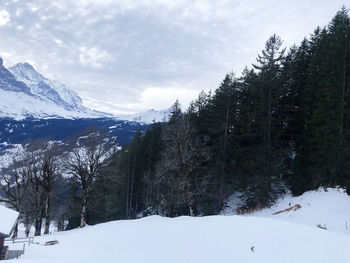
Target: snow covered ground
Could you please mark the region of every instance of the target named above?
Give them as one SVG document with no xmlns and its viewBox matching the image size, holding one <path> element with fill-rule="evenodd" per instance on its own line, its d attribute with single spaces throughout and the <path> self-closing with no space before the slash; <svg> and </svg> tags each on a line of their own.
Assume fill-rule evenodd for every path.
<svg viewBox="0 0 350 263">
<path fill-rule="evenodd" d="M 265 209 L 261 211 L 254 213 L 253 216 L 274 218 L 284 220 L 295 223 L 315 227 L 318 225 L 325 226 L 329 231 L 346 234 L 350 236 L 350 196 L 347 195 L 343 189 L 330 188 L 326 189 L 321 188 L 317 191 L 312 191 L 304 193 L 302 196 L 296 197 L 287 196 L 277 202 L 277 204 L 269 209 Z M 289 211 L 282 211 L 290 208 L 293 208 Z"/>
<path fill-rule="evenodd" d="M 21 263 L 62 262 L 120 262 L 124 263 L 133 262 L 150 262 L 154 263 L 163 262 L 187 262 L 250 262 L 286 263 L 293 262 L 330 262 L 334 263 L 349 262 L 350 240 L 350 231 L 346 229 L 346 221 L 350 219 L 350 198 L 341 190 L 329 189 L 305 193 L 303 196 L 295 198 L 288 195 L 270 209 L 257 212 L 249 216 L 214 216 L 193 218 L 189 217 L 165 218 L 154 216 L 128 221 L 116 221 L 60 233 L 55 233 L 34 239 L 37 243 L 27 248 L 26 253 L 17 262 Z M 58 240 L 60 244 L 52 246 L 44 246 L 45 241 Z M 328 230 L 320 229 L 317 224 L 326 225 Z"/>
</svg>

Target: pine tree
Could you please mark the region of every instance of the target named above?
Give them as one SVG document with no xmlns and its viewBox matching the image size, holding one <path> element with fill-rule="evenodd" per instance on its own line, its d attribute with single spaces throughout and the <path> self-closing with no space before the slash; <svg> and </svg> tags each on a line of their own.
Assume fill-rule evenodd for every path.
<svg viewBox="0 0 350 263">
<path fill-rule="evenodd" d="M 214 174 L 216 186 L 211 190 L 216 193 L 217 200 L 216 205 L 216 211 L 221 210 L 224 204 L 224 200 L 227 196 L 226 189 L 228 185 L 230 175 L 232 175 L 231 154 L 233 149 L 232 146 L 231 136 L 236 121 L 237 113 L 237 98 L 238 100 L 237 91 L 237 83 L 232 74 L 227 74 L 219 87 L 215 91 L 211 99 L 207 109 L 207 117 L 206 124 L 207 132 L 210 137 L 210 142 L 212 146 L 212 156 L 211 165 L 212 169 L 210 172 Z"/>
<path fill-rule="evenodd" d="M 315 175 L 313 179 L 313 186 L 316 187 L 320 185 L 333 185 L 339 183 L 345 176 L 344 172 L 347 170 L 346 153 L 347 127 L 346 122 L 349 110 L 346 102 L 349 95 L 347 87 L 347 70 L 349 63 L 349 59 L 347 55 L 349 51 L 349 18 L 344 7 L 333 19 L 328 28 L 319 33 L 311 65 L 311 72 L 310 85 L 317 87 L 316 96 L 312 116 L 310 123 L 312 133 L 309 140 L 313 147 L 309 153 L 312 159 L 312 173 Z"/>
<path fill-rule="evenodd" d="M 266 41 L 265 48 L 262 52 L 262 55 L 258 55 L 257 62 L 258 64 L 253 65 L 258 71 L 259 96 L 257 105 L 261 106 L 256 120 L 261 123 L 263 143 L 261 149 L 259 149 L 261 162 L 260 164 L 263 169 L 264 170 L 260 176 L 259 183 L 260 186 L 256 195 L 260 204 L 268 204 L 271 200 L 273 194 L 272 187 L 273 179 L 277 178 L 279 175 L 278 171 L 282 161 L 279 158 L 279 152 L 281 151 L 280 144 L 277 137 L 279 131 L 280 125 L 278 104 L 281 93 L 281 78 L 280 78 L 282 66 L 284 59 L 285 48 L 282 50 L 282 41 L 279 36 L 273 35 Z"/>
</svg>

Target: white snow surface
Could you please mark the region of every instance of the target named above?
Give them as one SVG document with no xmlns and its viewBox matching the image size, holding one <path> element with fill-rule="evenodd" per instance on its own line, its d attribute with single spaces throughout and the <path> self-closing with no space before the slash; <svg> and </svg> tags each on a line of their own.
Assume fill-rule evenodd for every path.
<svg viewBox="0 0 350 263">
<path fill-rule="evenodd" d="M 30 96 L 24 93 L 20 92 L 7 91 L 0 89 L 0 97 L 5 99 L 1 100 L 0 105 L 0 117 L 6 117 L 13 118 L 17 120 L 21 120 L 28 117 L 41 118 L 66 118 L 70 119 L 75 118 L 98 118 L 103 116 L 98 113 L 91 111 L 84 112 L 74 111 L 69 111 L 59 106 L 53 102 L 48 100 L 44 100 L 34 96 Z"/>
<path fill-rule="evenodd" d="M 252 214 L 253 216 L 262 217 L 266 217 L 289 221 L 294 223 L 316 227 L 319 225 L 326 226 L 327 229 L 333 232 L 338 232 L 348 234 L 350 238 L 350 208 L 350 196 L 346 194 L 345 190 L 340 188 L 320 188 L 319 190 L 307 192 L 300 196 L 296 197 L 289 195 L 286 196 L 280 200 L 273 206 L 271 208 L 262 210 Z M 302 207 L 295 211 L 293 210 L 280 213 L 274 215 L 274 213 L 287 209 L 298 204 Z"/>
<path fill-rule="evenodd" d="M 330 189 L 304 193 L 301 197 L 287 196 L 271 208 L 256 213 L 252 216 L 240 216 L 234 215 L 226 216 L 190 217 L 167 218 L 156 216 L 152 216 L 141 219 L 127 221 L 123 220 L 111 222 L 65 232 L 55 233 L 34 239 L 38 243 L 27 247 L 26 253 L 17 262 L 21 263 L 62 262 L 86 263 L 95 262 L 141 262 L 145 263 L 214 262 L 278 263 L 321 262 L 344 263 L 349 262 L 350 240 L 349 232 L 345 228 L 341 231 L 336 228 L 350 218 L 350 199 L 342 189 Z M 301 208 L 292 212 L 286 212 L 276 215 L 272 213 L 289 208 L 289 204 L 300 204 Z M 59 240 L 58 245 L 48 247 L 43 245 L 48 240 Z M 319 223 L 327 224 L 328 230 L 324 230 L 314 226 Z"/>
<path fill-rule="evenodd" d="M 19 215 L 19 213 L 18 212 L 0 205 L 0 233 L 2 233 L 8 235 L 9 235 Z"/>
</svg>

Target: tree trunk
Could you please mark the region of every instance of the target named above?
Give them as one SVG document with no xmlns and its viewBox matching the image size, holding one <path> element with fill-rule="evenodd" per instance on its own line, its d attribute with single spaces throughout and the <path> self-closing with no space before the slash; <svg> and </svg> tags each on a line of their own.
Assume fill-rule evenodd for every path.
<svg viewBox="0 0 350 263">
<path fill-rule="evenodd" d="M 128 219 L 129 217 L 129 197 L 130 185 L 129 187 L 130 181 L 130 158 L 128 155 L 128 166 L 127 181 L 126 202 L 126 210 L 125 219 Z"/>
<path fill-rule="evenodd" d="M 50 220 L 50 195 L 48 194 L 46 199 L 45 210 L 45 227 L 44 234 L 49 234 Z"/>
<path fill-rule="evenodd" d="M 135 173 L 136 165 L 136 156 L 135 154 L 133 165 L 133 169 L 131 181 L 130 196 L 129 206 L 128 210 L 129 212 L 128 219 L 130 219 L 130 214 L 132 210 L 133 195 L 134 189 L 133 190 L 134 186 Z"/>
<path fill-rule="evenodd" d="M 18 234 L 18 222 L 17 222 L 14 228 L 14 230 L 12 236 L 13 240 L 15 238 L 17 238 Z"/>
<path fill-rule="evenodd" d="M 190 192 L 189 191 L 188 198 L 188 202 L 189 206 L 190 216 L 193 217 L 195 216 L 195 202 L 194 195 Z"/>
<path fill-rule="evenodd" d="M 25 236 L 28 237 L 30 233 L 31 224 L 26 224 L 25 229 Z"/>
<path fill-rule="evenodd" d="M 223 152 L 223 160 L 221 160 L 220 172 L 221 174 L 220 173 L 219 197 L 217 211 L 219 212 L 223 206 L 224 198 L 225 175 L 226 153 L 227 149 L 228 130 L 230 111 L 230 102 L 231 98 L 228 94 L 228 99 L 226 107 L 226 114 L 224 132 Z"/>
<path fill-rule="evenodd" d="M 149 207 L 150 199 L 150 183 L 151 185 L 150 178 L 150 172 L 146 171 L 148 172 L 144 172 L 144 177 L 145 177 L 147 182 L 145 183 L 147 184 L 146 189 L 146 209 L 150 208 Z"/>
<path fill-rule="evenodd" d="M 83 199 L 80 215 L 80 226 L 81 228 L 86 226 L 86 218 L 87 202 L 87 195 L 85 194 L 83 194 Z"/>
<path fill-rule="evenodd" d="M 64 219 L 60 218 L 58 221 L 57 231 L 58 229 L 59 233 L 60 231 L 64 231 Z"/>
<path fill-rule="evenodd" d="M 41 234 L 42 220 L 41 216 L 39 219 L 38 217 L 35 221 L 35 236 L 40 236 Z"/>
</svg>

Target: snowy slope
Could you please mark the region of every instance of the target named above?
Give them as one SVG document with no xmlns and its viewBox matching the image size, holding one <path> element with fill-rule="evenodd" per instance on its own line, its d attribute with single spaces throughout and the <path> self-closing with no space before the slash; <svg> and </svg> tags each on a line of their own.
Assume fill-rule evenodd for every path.
<svg viewBox="0 0 350 263">
<path fill-rule="evenodd" d="M 19 263 L 74 262 L 94 263 L 99 262 L 150 263 L 209 262 L 238 262 L 242 263 L 267 262 L 272 263 L 327 262 L 348 263 L 348 253 L 350 249 L 350 238 L 327 231 L 268 218 L 263 218 L 236 216 L 215 216 L 198 218 L 182 217 L 172 219 L 153 216 L 137 220 L 129 221 L 118 221 L 46 236 L 34 239 L 41 244 L 34 244 L 27 248 L 26 254 L 20 258 Z M 42 245 L 45 241 L 56 240 L 60 241 L 59 245 L 48 247 Z"/>
<path fill-rule="evenodd" d="M 4 117 L 13 118 L 17 120 L 21 120 L 28 117 L 39 118 L 95 118 L 103 117 L 100 114 L 92 112 L 85 112 L 71 111 L 67 110 L 51 101 L 43 100 L 37 97 L 30 96 L 22 92 L 17 92 L 7 91 L 0 89 L 0 98 L 6 98 L 0 101 L 0 117 Z"/>
<path fill-rule="evenodd" d="M 15 77 L 18 81 L 22 81 L 31 89 L 31 93 L 40 97 L 45 100 L 49 100 L 59 105 L 67 110 L 86 111 L 87 109 L 83 107 L 81 98 L 79 97 L 77 93 L 69 89 L 62 83 L 58 81 L 52 81 L 42 75 L 33 68 L 33 66 L 27 63 L 19 63 L 8 69 Z"/>
<path fill-rule="evenodd" d="M 17 262 L 21 263 L 72 262 L 77 263 L 108 262 L 176 263 L 180 262 L 193 263 L 220 262 L 260 263 L 264 262 L 273 263 L 297 263 L 301 262 L 344 263 L 349 262 L 350 240 L 350 235 L 344 226 L 340 226 L 343 221 L 350 218 L 350 197 L 340 189 L 321 190 L 308 192 L 299 197 L 287 196 L 279 201 L 274 207 L 256 213 L 251 216 L 223 216 L 163 218 L 158 216 L 147 217 L 142 219 L 125 221 L 116 221 L 64 232 L 56 233 L 41 237 L 36 237 L 32 246 L 26 248 L 26 253 Z M 60 244 L 50 247 L 42 246 L 45 242 L 51 240 L 58 240 Z M 286 211 L 286 208 L 295 207 L 296 203 L 300 205 L 299 209 Z M 319 229 L 316 224 L 327 225 L 328 230 Z M 344 229 L 339 231 L 338 226 Z"/>
<path fill-rule="evenodd" d="M 0 89 L 7 91 L 17 92 L 21 92 L 27 95 L 32 95 L 30 92 L 30 90 L 23 82 L 17 81 L 15 77 L 3 66 L 3 61 L 1 57 L 0 58 Z"/>
<path fill-rule="evenodd" d="M 20 63 L 8 70 L 4 67 L 2 59 L 0 57 L 0 95 L 2 99 L 0 101 L 0 118 L 13 118 L 17 120 L 24 119 L 28 117 L 39 118 L 93 118 L 110 117 L 111 114 L 102 113 L 88 109 L 82 106 L 82 102 L 79 96 L 74 92 L 65 87 L 62 83 L 55 81 L 51 81 L 43 76 L 27 63 Z"/>
<path fill-rule="evenodd" d="M 152 109 L 147 111 L 139 113 L 126 115 L 122 115 L 118 116 L 118 119 L 132 121 L 142 123 L 150 124 L 154 122 L 167 122 L 169 119 L 169 117 L 171 109 L 160 110 L 156 110 Z"/>
<path fill-rule="evenodd" d="M 328 231 L 339 232 L 346 234 L 350 236 L 350 208 L 350 196 L 346 194 L 345 189 L 331 188 L 326 189 L 321 188 L 316 191 L 309 191 L 298 197 L 293 197 L 289 195 L 286 196 L 280 200 L 272 207 L 252 214 L 253 216 L 266 217 L 288 221 L 299 224 L 312 226 L 316 228 L 318 224 L 326 227 Z"/>
</svg>

